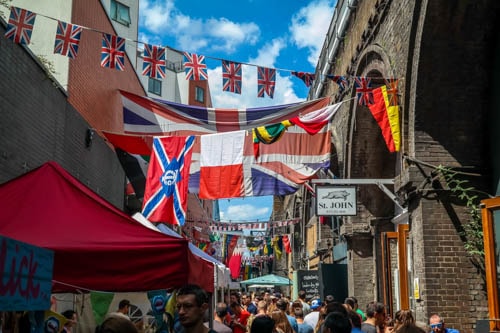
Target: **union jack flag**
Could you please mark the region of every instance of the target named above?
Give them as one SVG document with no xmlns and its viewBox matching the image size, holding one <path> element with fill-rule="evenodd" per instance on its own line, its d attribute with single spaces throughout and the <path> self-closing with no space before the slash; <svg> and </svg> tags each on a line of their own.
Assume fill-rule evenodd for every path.
<svg viewBox="0 0 500 333">
<path fill-rule="evenodd" d="M 197 80 L 195 81 L 204 80 L 208 80 L 207 67 L 205 63 L 205 56 L 195 54 L 191 54 L 187 52 L 184 52 L 184 63 L 186 76 L 186 80 Z"/>
<path fill-rule="evenodd" d="M 397 106 L 398 104 L 398 79 L 390 78 L 389 79 L 385 79 L 386 89 L 389 101 L 390 106 Z"/>
<path fill-rule="evenodd" d="M 36 14 L 30 11 L 12 6 L 11 9 L 10 16 L 6 30 L 5 37 L 14 41 L 15 43 L 26 44 L 26 45 L 30 43 L 31 36 L 36 17 Z"/>
<path fill-rule="evenodd" d="M 337 75 L 327 75 L 327 77 L 331 79 L 336 83 L 338 84 L 340 92 L 341 92 L 347 88 L 348 86 L 348 81 L 346 77 Z"/>
<path fill-rule="evenodd" d="M 305 83 L 306 87 L 310 87 L 312 84 L 315 78 L 315 74 L 313 73 L 300 72 L 292 71 L 291 74 L 297 77 L 303 81 Z"/>
<path fill-rule="evenodd" d="M 81 35 L 83 28 L 77 25 L 68 23 L 62 21 L 58 21 L 57 31 L 55 41 L 54 49 L 54 53 L 58 53 L 72 58 L 76 58 L 79 46 Z"/>
<path fill-rule="evenodd" d="M 258 97 L 265 97 L 265 93 L 271 98 L 273 98 L 275 85 L 276 75 L 276 71 L 277 70 L 263 67 L 258 67 Z"/>
<path fill-rule="evenodd" d="M 223 91 L 241 94 L 242 75 L 242 71 L 241 64 L 224 60 L 222 60 L 222 69 Z"/>
<path fill-rule="evenodd" d="M 122 71 L 124 70 L 125 43 L 125 39 L 118 36 L 103 33 L 101 53 L 101 67 L 108 68 L 113 68 Z"/>
<path fill-rule="evenodd" d="M 355 86 L 356 90 L 357 98 L 359 105 L 363 105 L 367 106 L 374 103 L 372 90 L 371 85 L 371 79 L 367 77 L 355 77 Z"/>
<path fill-rule="evenodd" d="M 165 78 L 166 59 L 165 48 L 154 45 L 144 44 L 143 63 L 143 68 L 142 75 L 148 76 L 157 79 Z"/>
</svg>

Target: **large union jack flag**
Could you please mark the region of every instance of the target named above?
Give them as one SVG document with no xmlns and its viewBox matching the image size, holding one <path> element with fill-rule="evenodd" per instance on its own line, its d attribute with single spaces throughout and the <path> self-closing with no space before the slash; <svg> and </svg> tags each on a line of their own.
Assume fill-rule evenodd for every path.
<svg viewBox="0 0 500 333">
<path fill-rule="evenodd" d="M 242 67 L 240 63 L 230 62 L 231 61 L 222 60 L 222 75 L 223 91 L 231 92 L 234 93 L 241 94 L 242 74 Z"/>
<path fill-rule="evenodd" d="M 101 53 L 101 67 L 108 68 L 113 68 L 118 70 L 123 71 L 125 66 L 124 64 L 125 48 L 125 39 L 118 36 L 103 33 Z"/>
<path fill-rule="evenodd" d="M 367 106 L 374 103 L 371 83 L 371 79 L 367 77 L 355 77 L 355 86 L 356 90 L 357 98 L 359 105 L 363 105 Z"/>
<path fill-rule="evenodd" d="M 166 60 L 166 55 L 165 48 L 154 45 L 146 44 L 144 45 L 143 62 L 143 68 L 142 75 L 148 76 L 152 78 L 158 79 L 165 78 Z"/>
<path fill-rule="evenodd" d="M 12 6 L 11 9 L 10 16 L 6 30 L 5 37 L 14 41 L 15 43 L 26 44 L 26 45 L 30 43 L 31 36 L 36 17 L 36 14 L 30 11 Z"/>
<path fill-rule="evenodd" d="M 315 78 L 315 74 L 313 73 L 300 72 L 292 71 L 291 74 L 297 77 L 303 81 L 305 83 L 306 87 L 310 87 L 312 84 Z"/>
<path fill-rule="evenodd" d="M 184 52 L 184 64 L 186 76 L 186 80 L 197 80 L 195 81 L 204 80 L 208 80 L 207 67 L 205 63 L 205 56 L 199 55 L 192 53 Z"/>
<path fill-rule="evenodd" d="M 187 205 L 188 181 L 191 162 L 192 150 L 194 144 L 195 136 L 179 137 L 169 136 L 171 137 L 155 137 L 153 140 L 153 145 L 147 177 L 142 212 L 145 217 L 154 222 L 164 222 L 176 225 L 184 225 Z"/>
<path fill-rule="evenodd" d="M 83 28 L 80 26 L 74 24 L 68 23 L 62 21 L 58 21 L 58 23 L 55 41 L 54 49 L 54 53 L 58 53 L 72 58 L 76 58 L 78 51 L 81 35 Z"/>
<path fill-rule="evenodd" d="M 265 93 L 271 98 L 273 98 L 275 86 L 276 76 L 276 70 L 274 69 L 262 67 L 258 67 L 258 92 L 257 97 L 265 97 Z"/>
</svg>

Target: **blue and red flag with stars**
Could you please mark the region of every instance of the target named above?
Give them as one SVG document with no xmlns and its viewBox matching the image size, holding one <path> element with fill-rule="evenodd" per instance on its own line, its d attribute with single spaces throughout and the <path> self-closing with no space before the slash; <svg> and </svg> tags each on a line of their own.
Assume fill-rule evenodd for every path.
<svg viewBox="0 0 500 333">
<path fill-rule="evenodd" d="M 258 67 L 258 97 L 265 97 L 265 93 L 271 98 L 273 98 L 275 86 L 276 76 L 276 70 L 274 69 L 262 67 Z"/>
<path fill-rule="evenodd" d="M 23 9 L 15 7 L 11 7 L 11 11 L 5 35 L 5 37 L 12 40 L 16 43 L 25 44 L 29 44 L 36 17 L 36 14 L 30 11 Z"/>
<path fill-rule="evenodd" d="M 189 136 L 185 137 L 154 137 L 152 151 L 146 180 L 146 184 L 142 210 L 142 214 L 152 222 L 162 222 L 180 226 L 184 225 L 186 213 L 189 175 L 192 152 L 195 136 Z"/>
<path fill-rule="evenodd" d="M 231 62 L 231 61 L 222 60 L 222 69 L 223 91 L 241 94 L 242 76 L 242 67 L 240 63 Z"/>
</svg>

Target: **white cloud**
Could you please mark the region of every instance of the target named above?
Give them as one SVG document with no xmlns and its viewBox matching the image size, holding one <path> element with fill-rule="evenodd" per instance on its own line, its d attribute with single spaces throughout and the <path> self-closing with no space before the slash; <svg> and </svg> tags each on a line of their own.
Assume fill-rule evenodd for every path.
<svg viewBox="0 0 500 333">
<path fill-rule="evenodd" d="M 257 24 L 250 22 L 234 22 L 224 18 L 216 18 L 202 19 L 192 18 L 181 13 L 175 8 L 174 1 L 170 0 L 163 2 L 151 0 L 140 0 L 140 26 L 144 27 L 151 34 L 167 34 L 175 35 L 178 43 L 177 47 L 190 52 L 195 52 L 203 48 L 207 51 L 220 51 L 230 54 L 235 52 L 241 44 L 254 45 L 258 40 L 260 36 L 260 30 Z"/>
<path fill-rule="evenodd" d="M 247 204 L 243 204 L 241 205 L 234 205 L 228 206 L 226 211 L 220 213 L 221 217 L 221 220 L 229 221 L 230 220 L 238 222 L 251 220 L 255 220 L 257 216 L 263 216 L 263 221 L 268 219 L 270 215 L 270 207 L 258 207 L 253 205 Z"/>
<path fill-rule="evenodd" d="M 289 29 L 294 43 L 300 48 L 307 48 L 309 52 L 308 61 L 314 67 L 316 66 L 327 32 L 328 31 L 334 10 L 336 1 L 328 0 L 320 0 L 318 1 L 314 1 L 301 9 L 297 14 L 292 17 L 292 23 Z"/>
<path fill-rule="evenodd" d="M 262 98 L 257 98 L 257 67 L 249 65 L 242 65 L 242 91 L 241 95 L 222 91 L 222 67 L 220 66 L 208 71 L 210 89 L 213 105 L 220 108 L 232 108 L 237 107 L 241 108 L 248 107 L 256 107 L 285 104 L 297 102 L 303 100 L 296 95 L 293 89 L 293 86 L 289 72 L 282 76 L 279 70 L 277 70 L 274 97 L 272 99 L 266 95 Z M 284 40 L 280 39 L 275 39 L 258 50 L 258 56 L 254 59 L 249 59 L 248 63 L 273 68 L 277 58 L 282 48 L 286 46 Z"/>
</svg>

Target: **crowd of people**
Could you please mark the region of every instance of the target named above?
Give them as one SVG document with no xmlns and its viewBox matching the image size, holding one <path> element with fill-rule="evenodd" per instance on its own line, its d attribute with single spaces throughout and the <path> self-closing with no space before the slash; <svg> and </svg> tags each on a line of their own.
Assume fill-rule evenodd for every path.
<svg viewBox="0 0 500 333">
<path fill-rule="evenodd" d="M 384 304 L 376 301 L 368 303 L 364 311 L 360 308 L 356 297 L 348 297 L 342 302 L 336 301 L 332 295 L 327 295 L 323 301 L 317 297 L 307 301 L 305 291 L 299 291 L 297 300 L 293 300 L 278 293 L 267 292 L 250 294 L 233 292 L 222 302 L 217 303 L 214 309 L 212 320 L 209 320 L 209 297 L 203 289 L 195 285 L 187 285 L 177 291 L 176 307 L 179 325 L 171 329 L 173 333 L 459 333 L 457 329 L 446 328 L 444 320 L 439 314 L 431 314 L 428 324 L 417 322 L 411 310 L 399 310 L 392 316 L 388 315 Z M 124 299 L 119 305 L 119 309 L 107 317 L 103 323 L 96 328 L 96 333 L 139 333 L 138 329 L 127 316 L 127 308 L 131 303 Z M 68 311 L 65 315 L 68 319 L 66 333 L 71 333 L 71 328 L 76 322 L 76 312 Z"/>
</svg>

